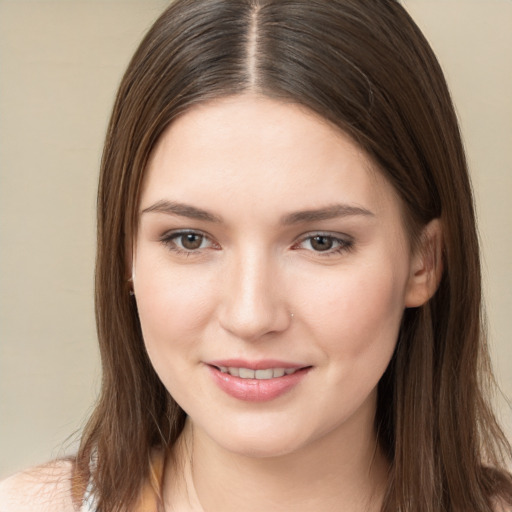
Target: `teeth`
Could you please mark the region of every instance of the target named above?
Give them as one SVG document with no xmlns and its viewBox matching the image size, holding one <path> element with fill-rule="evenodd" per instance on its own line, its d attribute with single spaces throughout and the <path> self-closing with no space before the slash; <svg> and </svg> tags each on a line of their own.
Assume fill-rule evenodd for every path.
<svg viewBox="0 0 512 512">
<path fill-rule="evenodd" d="M 231 367 L 229 367 L 228 371 L 230 375 L 234 376 L 239 377 L 239 368 Z"/>
<path fill-rule="evenodd" d="M 283 368 L 277 368 L 273 369 L 273 377 L 275 378 L 284 376 L 285 372 L 285 369 Z M 293 371 L 295 371 L 294 369 Z"/>
<path fill-rule="evenodd" d="M 239 370 L 239 377 L 245 379 L 254 379 L 255 377 L 255 371 L 251 369 L 241 368 Z"/>
<path fill-rule="evenodd" d="M 283 368 L 275 368 L 263 369 L 255 370 L 246 368 L 228 367 L 220 366 L 219 369 L 222 373 L 229 373 L 230 375 L 244 379 L 252 379 L 265 380 L 282 377 L 285 375 L 290 375 L 296 372 L 298 369 L 290 368 L 285 369 Z"/>
<path fill-rule="evenodd" d="M 260 369 L 255 371 L 255 378 L 258 379 L 265 379 L 265 380 L 273 378 L 273 369 Z"/>
</svg>

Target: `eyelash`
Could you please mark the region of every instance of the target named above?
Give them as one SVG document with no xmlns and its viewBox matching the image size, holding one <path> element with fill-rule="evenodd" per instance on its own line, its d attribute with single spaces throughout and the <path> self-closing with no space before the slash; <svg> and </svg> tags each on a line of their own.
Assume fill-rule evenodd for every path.
<svg viewBox="0 0 512 512">
<path fill-rule="evenodd" d="M 323 238 L 327 239 L 334 244 L 338 245 L 335 249 L 331 248 L 324 251 L 316 251 L 312 249 L 306 249 L 311 251 L 323 257 L 335 256 L 336 255 L 351 251 L 354 247 L 354 241 L 348 237 L 345 239 L 341 238 L 330 233 L 316 232 L 303 237 L 302 237 L 300 241 L 294 244 L 293 248 L 297 248 L 305 242 L 309 241 L 310 242 L 316 238 Z"/>
<path fill-rule="evenodd" d="M 209 236 L 200 231 L 190 230 L 184 230 L 182 231 L 175 231 L 169 232 L 160 237 L 160 242 L 164 244 L 170 251 L 180 255 L 190 256 L 199 254 L 201 250 L 207 247 L 201 247 L 204 241 L 208 241 L 212 244 L 214 249 L 220 249 L 219 245 L 212 242 Z M 315 232 L 303 237 L 291 247 L 294 249 L 301 249 L 301 245 L 308 241 L 310 242 L 316 238 L 323 238 L 327 239 L 332 243 L 337 245 L 337 247 L 328 249 L 324 251 L 317 251 L 313 249 L 304 249 L 324 257 L 328 257 L 351 251 L 354 247 L 354 242 L 350 239 L 344 239 L 329 233 Z M 179 239 L 187 235 L 192 235 L 202 237 L 201 243 L 199 247 L 195 249 L 188 249 L 178 246 L 175 240 Z"/>
<path fill-rule="evenodd" d="M 169 232 L 160 237 L 160 241 L 170 250 L 175 253 L 181 255 L 190 256 L 199 253 L 199 250 L 204 249 L 200 247 L 196 249 L 188 249 L 179 247 L 175 241 L 176 240 L 187 235 L 192 235 L 202 237 L 201 244 L 207 240 L 211 243 L 210 237 L 203 233 L 199 231 L 193 230 L 184 230 L 178 231 Z"/>
</svg>

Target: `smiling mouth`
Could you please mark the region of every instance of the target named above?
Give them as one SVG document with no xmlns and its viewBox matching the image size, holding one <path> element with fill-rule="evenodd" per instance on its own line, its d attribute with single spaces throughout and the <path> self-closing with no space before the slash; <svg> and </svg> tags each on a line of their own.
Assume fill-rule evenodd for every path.
<svg viewBox="0 0 512 512">
<path fill-rule="evenodd" d="M 262 360 L 258 361 L 228 360 L 217 360 L 206 364 L 214 381 L 220 389 L 232 397 L 248 402 L 267 402 L 287 393 L 296 387 L 306 376 L 313 367 L 281 361 Z"/>
<path fill-rule="evenodd" d="M 291 375 L 304 368 L 278 368 L 258 369 L 256 370 L 247 368 L 237 367 L 213 366 L 219 371 L 226 374 L 243 379 L 267 380 L 282 377 L 286 375 Z"/>
</svg>

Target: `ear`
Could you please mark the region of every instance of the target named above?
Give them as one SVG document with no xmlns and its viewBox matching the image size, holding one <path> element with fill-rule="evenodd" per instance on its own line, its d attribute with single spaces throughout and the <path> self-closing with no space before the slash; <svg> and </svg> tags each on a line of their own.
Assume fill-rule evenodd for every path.
<svg viewBox="0 0 512 512">
<path fill-rule="evenodd" d="M 443 267 L 442 260 L 442 249 L 443 245 L 442 236 L 442 227 L 440 219 L 434 219 L 424 227 L 420 236 L 419 242 L 412 256 L 409 279 L 406 292 L 405 303 L 405 307 L 418 307 L 423 305 L 433 296 L 437 289 L 442 276 Z"/>
</svg>

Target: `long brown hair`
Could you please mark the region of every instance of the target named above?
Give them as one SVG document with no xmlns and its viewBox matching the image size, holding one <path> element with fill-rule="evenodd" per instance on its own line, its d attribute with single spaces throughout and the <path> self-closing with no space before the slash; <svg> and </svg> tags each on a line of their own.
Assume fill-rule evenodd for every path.
<svg viewBox="0 0 512 512">
<path fill-rule="evenodd" d="M 252 92 L 301 104 L 338 126 L 364 149 L 395 188 L 403 204 L 407 225 L 412 241 L 430 220 L 440 217 L 443 228 L 443 275 L 438 291 L 425 306 L 405 311 L 395 354 L 379 385 L 376 430 L 392 467 L 383 512 L 491 511 L 493 496 L 512 503 L 512 480 L 503 467 L 511 449 L 488 405 L 492 380 L 481 312 L 481 275 L 472 194 L 456 116 L 442 71 L 427 41 L 403 8 L 395 0 L 176 0 L 154 24 L 137 50 L 120 85 L 106 139 L 98 194 L 98 243 L 96 285 L 96 314 L 103 369 L 102 389 L 98 404 L 85 430 L 77 459 L 77 474 L 88 479 L 90 470 L 100 511 L 128 510 L 148 475 L 152 449 L 172 447 L 184 425 L 184 414 L 156 376 L 145 350 L 134 300 L 129 295 L 127 260 L 136 229 L 139 190 L 148 158 L 159 137 L 175 118 L 199 103 L 224 96 Z"/>
</svg>

